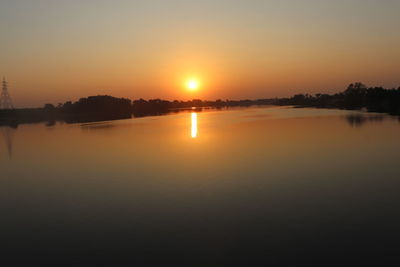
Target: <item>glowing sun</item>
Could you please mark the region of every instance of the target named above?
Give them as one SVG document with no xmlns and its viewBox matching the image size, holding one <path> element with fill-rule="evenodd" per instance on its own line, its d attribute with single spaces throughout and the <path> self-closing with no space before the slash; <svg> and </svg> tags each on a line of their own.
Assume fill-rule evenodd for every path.
<svg viewBox="0 0 400 267">
<path fill-rule="evenodd" d="M 193 91 L 197 90 L 199 87 L 199 83 L 198 81 L 194 79 L 191 79 L 187 81 L 186 86 L 188 90 Z"/>
</svg>

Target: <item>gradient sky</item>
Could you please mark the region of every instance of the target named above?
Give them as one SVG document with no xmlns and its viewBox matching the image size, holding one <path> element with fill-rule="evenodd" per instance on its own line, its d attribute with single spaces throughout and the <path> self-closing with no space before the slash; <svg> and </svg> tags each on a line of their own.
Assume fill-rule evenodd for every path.
<svg viewBox="0 0 400 267">
<path fill-rule="evenodd" d="M 0 75 L 5 75 L 10 83 L 10 93 L 17 107 L 40 106 L 46 103 L 59 103 L 90 95 L 105 94 L 127 98 L 204 99 L 228 98 L 232 99 L 280 97 L 297 93 L 336 92 L 342 90 L 351 82 L 361 81 L 370 86 L 400 87 L 400 0 L 390 0 L 209 0 L 196 1 L 170 0 L 67 0 L 0 0 Z M 192 94 L 185 90 L 183 84 L 189 76 L 196 76 L 202 84 L 201 90 Z"/>
</svg>

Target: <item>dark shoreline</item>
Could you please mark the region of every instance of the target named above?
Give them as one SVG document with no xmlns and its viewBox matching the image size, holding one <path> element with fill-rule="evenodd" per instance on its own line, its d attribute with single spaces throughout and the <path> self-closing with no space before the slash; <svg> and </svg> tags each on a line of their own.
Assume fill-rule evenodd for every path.
<svg viewBox="0 0 400 267">
<path fill-rule="evenodd" d="M 170 101 L 158 99 L 145 100 L 141 99 L 132 101 L 125 98 L 117 98 L 110 96 L 91 96 L 86 98 L 82 98 L 78 101 L 73 103 L 69 101 L 56 107 L 51 104 L 47 104 L 42 108 L 32 108 L 8 110 L 0 110 L 0 126 L 7 126 L 16 127 L 20 124 L 46 122 L 49 126 L 58 121 L 69 123 L 81 123 L 111 120 L 128 119 L 134 117 L 139 117 L 163 115 L 188 110 L 217 109 L 228 109 L 234 107 L 264 106 L 268 105 L 285 106 L 321 108 L 349 110 L 359 110 L 377 113 L 384 113 L 397 116 L 400 116 L 400 88 L 396 89 L 385 89 L 381 87 L 368 88 L 361 83 L 349 84 L 345 91 L 333 95 L 325 94 L 306 95 L 301 94 L 295 95 L 290 98 L 282 98 L 247 100 L 224 100 L 206 101 L 195 99 L 188 101 Z"/>
<path fill-rule="evenodd" d="M 52 126 L 56 124 L 56 122 L 62 122 L 70 124 L 77 123 L 86 123 L 117 120 L 153 116 L 161 116 L 175 114 L 183 112 L 202 112 L 206 110 L 214 110 L 216 111 L 233 109 L 236 108 L 231 106 L 219 107 L 206 106 L 202 107 L 182 108 L 144 114 L 136 115 L 132 113 L 132 114 L 125 116 L 110 116 L 106 114 L 77 114 L 75 115 L 47 113 L 40 109 L 36 109 L 32 114 L 32 109 L 26 109 L 14 110 L 16 114 L 11 116 L 7 119 L 0 119 L 0 126 L 8 126 L 16 129 L 20 124 L 25 124 L 44 123 L 48 126 Z M 350 109 L 335 107 L 325 107 L 306 105 L 281 105 L 277 104 L 263 105 L 255 105 L 240 106 L 244 108 L 267 106 L 290 106 L 294 108 L 307 108 L 326 109 L 349 110 L 353 110 L 355 109 Z M 361 118 L 360 116 L 352 116 L 346 119 L 350 120 L 352 124 L 356 125 L 361 124 L 365 118 Z M 378 113 L 384 115 L 389 115 L 399 117 L 399 115 L 395 115 L 384 112 L 375 112 L 362 109 L 358 109 L 358 111 L 362 111 L 368 113 Z"/>
</svg>

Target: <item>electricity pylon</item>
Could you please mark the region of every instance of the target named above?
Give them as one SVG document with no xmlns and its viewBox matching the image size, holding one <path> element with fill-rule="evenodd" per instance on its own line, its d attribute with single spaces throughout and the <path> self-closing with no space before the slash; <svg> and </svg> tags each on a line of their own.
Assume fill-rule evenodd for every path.
<svg viewBox="0 0 400 267">
<path fill-rule="evenodd" d="M 14 109 L 11 98 L 8 92 L 8 84 L 4 77 L 3 76 L 2 87 L 2 91 L 0 97 L 0 109 Z"/>
</svg>

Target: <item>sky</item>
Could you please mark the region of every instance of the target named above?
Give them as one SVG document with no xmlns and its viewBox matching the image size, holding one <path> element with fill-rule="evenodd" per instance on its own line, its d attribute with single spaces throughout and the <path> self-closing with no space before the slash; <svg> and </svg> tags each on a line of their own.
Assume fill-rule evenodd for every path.
<svg viewBox="0 0 400 267">
<path fill-rule="evenodd" d="M 349 83 L 359 81 L 371 86 L 400 87 L 400 0 L 204 0 L 200 1 L 180 0 L 34 0 L 0 0 L 0 75 L 4 75 L 9 82 L 9 92 L 16 107 L 37 107 L 47 103 L 55 104 L 92 95 L 105 94 L 133 99 L 144 98 L 183 99 L 251 99 L 289 96 L 298 93 L 332 93 L 344 90 Z M 192 76 L 200 82 L 199 91 L 187 91 L 183 83 Z"/>
</svg>

